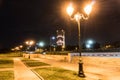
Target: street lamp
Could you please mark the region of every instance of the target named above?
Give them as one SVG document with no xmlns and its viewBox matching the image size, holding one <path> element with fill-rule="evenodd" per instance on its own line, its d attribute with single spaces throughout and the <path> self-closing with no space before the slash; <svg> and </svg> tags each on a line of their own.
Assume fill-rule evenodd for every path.
<svg viewBox="0 0 120 80">
<path fill-rule="evenodd" d="M 55 42 L 56 38 L 57 37 L 53 36 L 51 37 L 50 38 L 50 53 L 52 51 L 52 47 L 55 48 Z M 54 48 L 53 50 L 55 50 Z"/>
<path fill-rule="evenodd" d="M 43 54 L 45 54 L 46 49 L 44 49 L 45 45 L 45 42 L 41 41 L 38 43 L 37 44 L 39 47 L 39 52 Z"/>
<path fill-rule="evenodd" d="M 40 42 L 37 44 L 41 47 L 42 47 L 46 44 L 44 42 Z"/>
<path fill-rule="evenodd" d="M 18 47 L 23 48 L 23 46 L 21 45 Z"/>
<path fill-rule="evenodd" d="M 67 10 L 66 10 L 71 19 L 72 20 L 76 20 L 76 21 L 78 25 L 78 43 L 79 51 L 78 49 L 79 53 L 79 68 L 78 75 L 79 77 L 83 77 L 84 79 L 85 75 L 83 69 L 83 64 L 81 56 L 81 43 L 80 38 L 81 40 L 80 36 L 81 38 L 80 31 L 80 23 L 81 19 L 86 19 L 84 20 L 88 19 L 88 17 L 92 9 L 92 5 L 94 4 L 90 4 L 85 7 L 84 10 L 86 14 L 85 16 L 83 13 L 79 13 L 79 12 L 73 14 L 74 10 L 72 3 L 71 2 L 67 8 Z M 86 15 L 87 15 L 87 16 L 86 17 Z"/>
<path fill-rule="evenodd" d="M 27 49 L 31 49 L 29 48 L 34 44 L 36 43 L 32 40 L 29 40 L 25 42 L 26 44 L 27 45 L 28 45 Z M 27 58 L 30 58 L 30 51 L 29 53 L 29 57 Z"/>
<path fill-rule="evenodd" d="M 36 43 L 32 40 L 29 40 L 25 42 L 26 44 L 27 45 L 28 45 L 27 49 L 31 49 L 29 48 L 34 44 Z"/>
</svg>

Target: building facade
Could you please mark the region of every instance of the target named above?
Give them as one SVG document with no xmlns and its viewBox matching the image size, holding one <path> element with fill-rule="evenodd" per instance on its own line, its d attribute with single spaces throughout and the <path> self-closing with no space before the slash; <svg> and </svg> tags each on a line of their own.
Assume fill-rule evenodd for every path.
<svg viewBox="0 0 120 80">
<path fill-rule="evenodd" d="M 57 46 L 61 47 L 63 51 L 65 48 L 65 32 L 62 28 L 62 30 L 58 30 L 56 31 L 57 33 L 56 42 Z"/>
</svg>

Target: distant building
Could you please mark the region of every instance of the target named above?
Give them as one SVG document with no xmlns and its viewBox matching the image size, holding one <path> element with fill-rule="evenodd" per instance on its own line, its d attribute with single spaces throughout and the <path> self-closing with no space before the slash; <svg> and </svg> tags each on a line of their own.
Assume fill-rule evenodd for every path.
<svg viewBox="0 0 120 80">
<path fill-rule="evenodd" d="M 63 51 L 65 47 L 65 31 L 63 30 L 58 30 L 56 31 L 57 33 L 57 38 L 56 36 L 57 40 L 56 42 L 58 47 L 59 45 L 62 49 Z"/>
</svg>

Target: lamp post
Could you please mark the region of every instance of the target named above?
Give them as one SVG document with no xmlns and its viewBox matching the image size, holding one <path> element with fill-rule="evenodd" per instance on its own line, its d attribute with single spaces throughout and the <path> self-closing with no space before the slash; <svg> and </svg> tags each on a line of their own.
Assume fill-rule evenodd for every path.
<svg viewBox="0 0 120 80">
<path fill-rule="evenodd" d="M 44 51 L 44 49 L 45 43 L 42 41 L 41 40 L 38 44 L 39 48 L 40 46 L 39 52 L 40 50 L 40 53 Z"/>
<path fill-rule="evenodd" d="M 25 42 L 26 44 L 27 45 L 28 45 L 27 49 L 31 49 L 30 48 L 35 42 L 33 40 L 29 40 Z M 30 57 L 30 52 L 29 54 L 29 59 Z"/>
<path fill-rule="evenodd" d="M 87 15 L 87 16 L 83 14 L 78 12 L 73 14 L 74 10 L 72 3 L 71 2 L 67 8 L 67 12 L 71 19 L 72 20 L 76 20 L 78 27 L 78 45 L 79 49 L 78 47 L 79 51 L 78 49 L 79 53 L 79 66 L 78 75 L 79 77 L 83 77 L 84 79 L 85 75 L 83 69 L 83 64 L 81 56 L 81 39 L 80 41 L 81 38 L 80 29 L 81 31 L 80 26 L 81 19 L 86 19 L 84 20 L 88 19 L 88 15 L 89 15 L 92 9 L 92 5 L 94 4 L 87 5 L 84 9 L 84 10 Z M 72 16 L 73 16 L 73 17 L 72 18 Z"/>
<path fill-rule="evenodd" d="M 50 37 L 50 52 L 54 50 L 53 48 L 52 50 L 52 46 L 54 49 L 55 44 L 55 41 L 56 37 L 55 36 L 51 36 L 53 37 Z"/>
<path fill-rule="evenodd" d="M 21 45 L 19 46 L 20 50 L 20 56 L 22 56 L 22 51 L 23 45 Z"/>
<path fill-rule="evenodd" d="M 26 44 L 27 46 L 28 44 L 28 50 L 35 42 L 33 40 L 29 40 L 25 42 Z"/>
<path fill-rule="evenodd" d="M 53 46 L 53 51 L 56 51 L 56 37 L 54 36 L 52 36 L 52 42 L 51 46 Z"/>
</svg>

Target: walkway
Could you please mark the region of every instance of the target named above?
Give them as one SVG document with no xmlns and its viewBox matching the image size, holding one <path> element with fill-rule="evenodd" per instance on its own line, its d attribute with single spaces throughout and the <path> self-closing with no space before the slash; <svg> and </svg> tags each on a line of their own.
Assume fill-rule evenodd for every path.
<svg viewBox="0 0 120 80">
<path fill-rule="evenodd" d="M 41 80 L 36 74 L 26 67 L 22 61 L 18 58 L 14 58 L 14 68 L 15 80 Z"/>
</svg>

